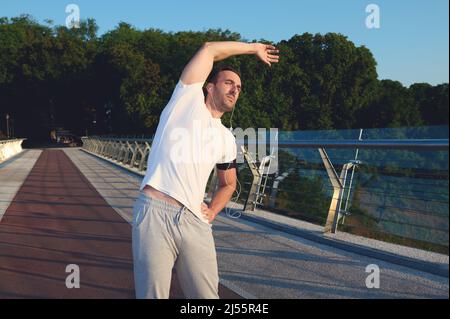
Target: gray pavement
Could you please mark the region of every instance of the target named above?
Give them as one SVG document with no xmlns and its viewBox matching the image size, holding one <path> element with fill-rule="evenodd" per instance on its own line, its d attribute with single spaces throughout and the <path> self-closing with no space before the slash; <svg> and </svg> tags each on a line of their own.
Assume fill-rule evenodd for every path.
<svg viewBox="0 0 450 319">
<path fill-rule="evenodd" d="M 1 163 L 0 164 L 0 222 L 4 214 L 33 167 L 41 152 L 40 150 L 26 150 Z"/>
<path fill-rule="evenodd" d="M 214 223 L 213 229 L 217 250 L 221 283 L 246 298 L 449 298 L 449 278 L 431 274 L 328 246 L 258 224 L 242 218 L 234 219 L 221 213 Z M 111 206 L 125 219 L 130 223 L 134 199 L 138 194 L 141 177 L 101 160 L 78 149 L 63 149 L 78 168 Z M 366 271 L 366 266 L 376 264 L 380 270 L 380 289 L 366 287 L 366 279 L 369 275 Z M 320 232 L 320 226 L 305 224 L 305 228 L 309 228 L 313 231 Z M 448 256 L 431 256 L 437 258 L 448 265 Z M 290 219 L 283 222 L 289 223 L 298 223 Z M 269 218 L 279 219 L 265 212 Z M 358 240 L 350 236 L 349 241 Z M 394 252 L 396 247 L 389 246 Z M 428 253 L 423 252 L 422 257 Z M 365 242 L 370 246 L 370 241 Z"/>
<path fill-rule="evenodd" d="M 221 218 L 214 227 L 216 242 L 219 258 L 222 278 L 230 281 L 259 298 L 448 298 L 448 278 L 441 277 L 418 271 L 326 246 L 240 219 L 236 220 Z M 366 267 L 372 264 L 377 264 L 380 270 L 380 289 L 368 289 L 365 284 L 367 276 Z"/>
</svg>

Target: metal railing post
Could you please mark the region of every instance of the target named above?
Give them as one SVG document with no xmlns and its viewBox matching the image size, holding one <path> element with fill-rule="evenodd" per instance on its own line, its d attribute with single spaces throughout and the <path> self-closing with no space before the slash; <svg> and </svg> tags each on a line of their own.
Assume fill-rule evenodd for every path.
<svg viewBox="0 0 450 319">
<path fill-rule="evenodd" d="M 325 233 L 336 233 L 339 214 L 338 210 L 339 210 L 342 191 L 343 191 L 343 186 L 325 150 L 320 148 L 318 150 L 323 161 L 328 175 L 330 179 L 331 183 L 333 187 L 333 194 L 324 230 Z"/>
</svg>

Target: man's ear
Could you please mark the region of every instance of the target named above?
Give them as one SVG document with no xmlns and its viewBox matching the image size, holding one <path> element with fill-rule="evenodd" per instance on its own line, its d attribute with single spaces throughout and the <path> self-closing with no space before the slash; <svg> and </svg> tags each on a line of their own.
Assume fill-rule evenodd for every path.
<svg viewBox="0 0 450 319">
<path fill-rule="evenodd" d="M 206 91 L 209 93 L 211 93 L 212 88 L 213 90 L 214 84 L 210 83 L 209 83 L 206 85 Z"/>
</svg>

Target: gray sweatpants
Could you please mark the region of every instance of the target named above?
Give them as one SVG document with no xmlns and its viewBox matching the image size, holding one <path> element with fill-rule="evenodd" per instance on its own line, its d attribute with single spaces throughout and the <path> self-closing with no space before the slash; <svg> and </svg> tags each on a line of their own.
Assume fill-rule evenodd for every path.
<svg viewBox="0 0 450 319">
<path fill-rule="evenodd" d="M 203 298 L 218 299 L 218 271 L 215 246 L 211 226 L 203 222 L 193 213 L 185 207 L 180 208 L 174 205 L 161 200 L 151 198 L 141 193 L 135 203 L 133 210 L 132 244 L 134 264 L 134 279 L 137 298 L 169 298 L 169 293 L 171 282 L 172 270 L 174 266 L 182 290 L 186 298 L 198 299 Z"/>
</svg>

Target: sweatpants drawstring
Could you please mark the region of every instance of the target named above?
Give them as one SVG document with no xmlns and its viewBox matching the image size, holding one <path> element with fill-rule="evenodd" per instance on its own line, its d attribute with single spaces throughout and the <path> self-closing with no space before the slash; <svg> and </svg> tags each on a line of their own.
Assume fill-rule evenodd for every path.
<svg viewBox="0 0 450 319">
<path fill-rule="evenodd" d="M 182 213 L 184 213 L 186 209 L 186 208 L 184 205 L 177 213 L 175 217 L 176 221 L 176 222 L 179 226 L 180 222 Z"/>
</svg>

